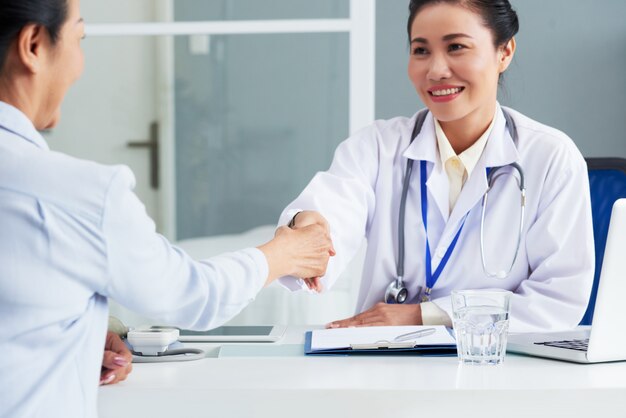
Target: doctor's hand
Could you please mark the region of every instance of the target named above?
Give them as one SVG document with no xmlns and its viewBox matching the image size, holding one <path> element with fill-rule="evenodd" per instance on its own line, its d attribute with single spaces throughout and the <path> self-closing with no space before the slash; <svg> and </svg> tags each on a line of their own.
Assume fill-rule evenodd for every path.
<svg viewBox="0 0 626 418">
<path fill-rule="evenodd" d="M 322 226 L 330 235 L 330 227 L 326 219 L 317 211 L 301 211 L 296 214 L 291 221 L 290 226 L 293 229 L 297 229 L 316 224 Z M 317 292 L 321 292 L 323 289 L 321 282 L 321 277 L 316 277 L 304 278 L 304 281 L 308 288 Z"/>
<path fill-rule="evenodd" d="M 392 325 L 396 326 L 403 325 L 422 325 L 421 305 L 417 304 L 388 304 L 381 302 L 368 310 L 347 319 L 335 321 L 327 324 L 326 328 L 360 327 L 363 326 L 387 326 Z"/>
<path fill-rule="evenodd" d="M 127 376 L 132 370 L 132 354 L 118 335 L 112 331 L 107 331 L 100 380 L 100 385 L 107 385 L 116 383 L 125 380 Z"/>
<path fill-rule="evenodd" d="M 267 285 L 280 276 L 293 276 L 304 278 L 321 276 L 325 274 L 329 257 L 336 255 L 327 230 L 318 224 L 314 224 L 302 228 L 292 229 L 284 226 L 277 229 L 274 239 L 258 248 L 265 254 L 268 262 L 269 272 Z"/>
<path fill-rule="evenodd" d="M 327 221 L 319 212 L 315 211 L 301 211 L 296 214 L 292 220 L 292 228 L 295 229 L 302 228 L 311 225 L 317 224 L 323 227 L 330 235 L 330 227 Z"/>
</svg>

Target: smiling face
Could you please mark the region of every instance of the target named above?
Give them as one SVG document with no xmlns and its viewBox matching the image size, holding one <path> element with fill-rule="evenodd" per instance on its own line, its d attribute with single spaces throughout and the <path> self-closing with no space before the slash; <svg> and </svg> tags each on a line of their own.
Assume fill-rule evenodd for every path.
<svg viewBox="0 0 626 418">
<path fill-rule="evenodd" d="M 499 76 L 508 66 L 513 56 L 515 46 L 513 40 L 501 47 L 495 47 L 493 34 L 489 28 L 485 26 L 480 15 L 462 6 L 445 3 L 437 3 L 425 7 L 417 13 L 411 26 L 411 53 L 408 66 L 409 77 L 423 102 L 441 123 L 459 123 L 480 126 L 485 129 L 492 120 L 495 110 Z"/>
</svg>

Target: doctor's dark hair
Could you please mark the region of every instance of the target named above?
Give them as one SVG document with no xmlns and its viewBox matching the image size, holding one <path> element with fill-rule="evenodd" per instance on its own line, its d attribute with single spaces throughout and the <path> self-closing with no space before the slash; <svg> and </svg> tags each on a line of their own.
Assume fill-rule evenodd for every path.
<svg viewBox="0 0 626 418">
<path fill-rule="evenodd" d="M 24 27 L 30 24 L 35 24 L 40 25 L 46 29 L 54 46 L 57 42 L 61 28 L 67 19 L 68 9 L 68 0 L 0 0 L 0 74 L 2 74 L 9 48 Z"/>
<path fill-rule="evenodd" d="M 410 0 L 409 9 L 409 17 L 407 27 L 409 42 L 411 42 L 411 27 L 416 16 L 425 6 L 444 3 L 461 6 L 483 17 L 484 25 L 491 30 L 494 38 L 494 44 L 496 48 L 503 46 L 519 31 L 519 22 L 517 14 L 508 0 Z"/>
</svg>

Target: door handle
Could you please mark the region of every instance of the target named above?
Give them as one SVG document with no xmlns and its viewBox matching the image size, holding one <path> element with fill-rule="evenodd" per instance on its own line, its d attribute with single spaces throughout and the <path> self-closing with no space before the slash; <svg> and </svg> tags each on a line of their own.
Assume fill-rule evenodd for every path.
<svg viewBox="0 0 626 418">
<path fill-rule="evenodd" d="M 130 148 L 148 148 L 150 155 L 150 184 L 153 189 L 159 189 L 159 123 L 155 121 L 150 124 L 150 135 L 148 140 L 140 141 L 129 141 L 126 145 Z"/>
</svg>

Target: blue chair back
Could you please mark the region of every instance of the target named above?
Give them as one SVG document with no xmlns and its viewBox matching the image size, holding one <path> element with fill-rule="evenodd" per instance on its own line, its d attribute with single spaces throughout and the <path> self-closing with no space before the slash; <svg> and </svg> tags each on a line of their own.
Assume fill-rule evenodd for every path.
<svg viewBox="0 0 626 418">
<path fill-rule="evenodd" d="M 591 325 L 592 321 L 600 275 L 613 203 L 618 199 L 626 197 L 626 159 L 618 158 L 586 158 L 590 185 L 595 251 L 596 258 L 594 280 L 592 291 L 587 309 L 580 323 L 582 325 Z"/>
</svg>

